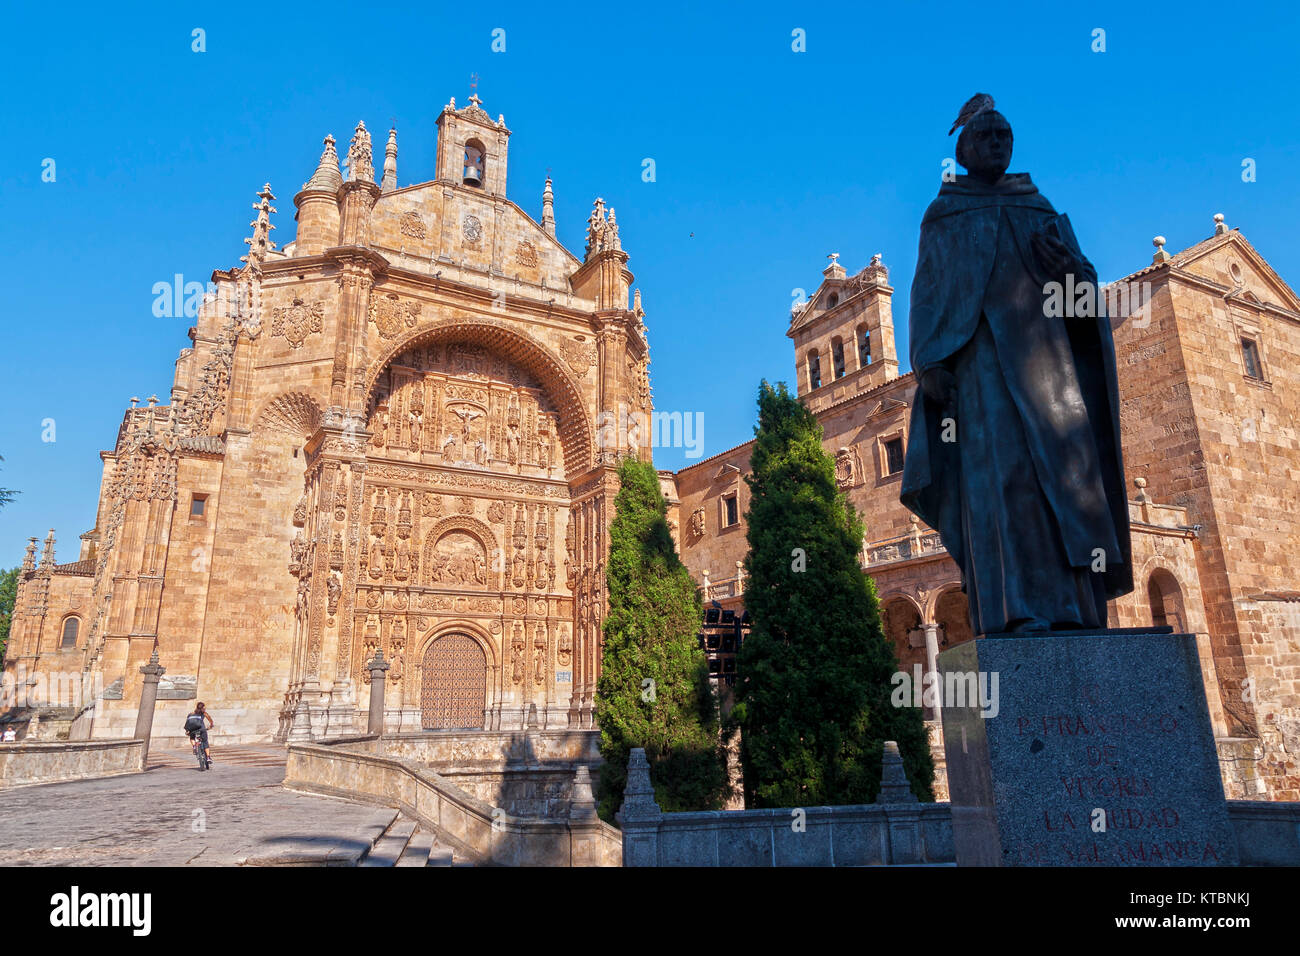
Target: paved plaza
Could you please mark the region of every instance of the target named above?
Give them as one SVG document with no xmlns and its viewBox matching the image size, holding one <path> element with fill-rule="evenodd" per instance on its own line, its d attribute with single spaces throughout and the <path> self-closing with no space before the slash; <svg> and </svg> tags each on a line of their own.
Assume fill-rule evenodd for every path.
<svg viewBox="0 0 1300 956">
<path fill-rule="evenodd" d="M 285 791 L 280 785 L 285 773 L 286 751 L 275 747 L 215 748 L 213 770 L 201 773 L 189 749 L 151 752 L 146 773 L 20 788 L 6 792 L 0 815 L 0 865 L 176 866 L 193 865 L 211 866 L 301 862 L 353 864 L 394 819 L 396 811 Z"/>
</svg>

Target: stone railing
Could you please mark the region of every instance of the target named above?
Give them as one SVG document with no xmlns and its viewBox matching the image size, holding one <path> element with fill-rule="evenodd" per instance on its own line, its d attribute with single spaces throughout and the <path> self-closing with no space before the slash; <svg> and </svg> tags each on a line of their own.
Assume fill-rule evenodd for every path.
<svg viewBox="0 0 1300 956">
<path fill-rule="evenodd" d="M 623 857 L 620 833 L 597 818 L 588 765 L 579 762 L 567 787 L 566 814 L 559 813 L 553 803 L 549 816 L 518 816 L 472 794 L 411 755 L 426 749 L 415 738 L 403 741 L 373 735 L 338 739 L 312 744 L 289 744 L 285 787 L 294 790 L 322 794 L 397 808 L 435 831 L 439 837 L 476 862 L 518 866 L 619 866 Z"/>
<path fill-rule="evenodd" d="M 0 744 L 0 789 L 19 786 L 50 783 L 141 772 L 143 767 L 145 741 L 138 739 L 125 740 L 16 742 Z"/>
<path fill-rule="evenodd" d="M 869 568 L 919 557 L 942 554 L 947 554 L 940 536 L 936 531 L 926 533 L 906 534 L 865 544 L 863 550 L 865 566 Z"/>
</svg>

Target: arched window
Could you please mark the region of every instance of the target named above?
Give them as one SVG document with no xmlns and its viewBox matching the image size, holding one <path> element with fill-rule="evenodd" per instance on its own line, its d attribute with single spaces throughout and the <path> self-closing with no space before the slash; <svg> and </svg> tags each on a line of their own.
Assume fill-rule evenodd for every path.
<svg viewBox="0 0 1300 956">
<path fill-rule="evenodd" d="M 832 292 L 828 296 L 826 302 L 826 308 L 831 309 L 835 308 L 839 301 L 837 293 Z"/>
<path fill-rule="evenodd" d="M 864 326 L 858 328 L 857 333 L 859 365 L 860 368 L 870 365 L 871 361 L 871 355 L 870 334 L 868 329 Z"/>
<path fill-rule="evenodd" d="M 842 377 L 846 374 L 846 366 L 843 341 L 837 337 L 832 342 L 833 373 L 836 380 Z"/>
<path fill-rule="evenodd" d="M 79 633 L 79 626 L 80 622 L 78 618 L 73 615 L 65 619 L 62 630 L 61 649 L 70 649 L 76 647 Z"/>
<path fill-rule="evenodd" d="M 478 187 L 482 187 L 485 181 L 486 153 L 481 143 L 476 140 L 471 140 L 465 143 L 462 178 L 464 184 Z"/>
<path fill-rule="evenodd" d="M 820 357 L 817 352 L 814 351 L 809 353 L 807 359 L 810 390 L 819 388 L 821 384 Z"/>
</svg>

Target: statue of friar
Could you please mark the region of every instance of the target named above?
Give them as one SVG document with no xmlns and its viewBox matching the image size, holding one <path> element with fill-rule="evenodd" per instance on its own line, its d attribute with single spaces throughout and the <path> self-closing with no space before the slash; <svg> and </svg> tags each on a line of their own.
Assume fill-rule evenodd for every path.
<svg viewBox="0 0 1300 956">
<path fill-rule="evenodd" d="M 968 172 L 944 183 L 923 217 L 910 309 L 910 357 L 920 388 L 913 405 L 901 494 L 901 502 L 937 531 L 962 573 L 974 634 L 1106 628 L 1106 600 L 1132 591 L 1128 513 L 1122 463 L 1114 344 L 1094 269 L 1084 256 L 1066 216 L 1058 214 L 1025 173 L 1006 173 L 1012 153 L 1012 129 L 986 94 L 977 94 L 959 114 L 956 159 Z"/>
</svg>

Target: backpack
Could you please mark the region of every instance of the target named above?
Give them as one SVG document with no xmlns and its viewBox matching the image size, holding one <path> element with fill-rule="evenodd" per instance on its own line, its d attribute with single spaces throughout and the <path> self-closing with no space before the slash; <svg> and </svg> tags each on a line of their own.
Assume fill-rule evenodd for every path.
<svg viewBox="0 0 1300 956">
<path fill-rule="evenodd" d="M 202 716 L 198 714 L 191 714 L 186 719 L 184 726 L 185 733 L 195 733 L 204 729 L 205 722 Z"/>
</svg>

